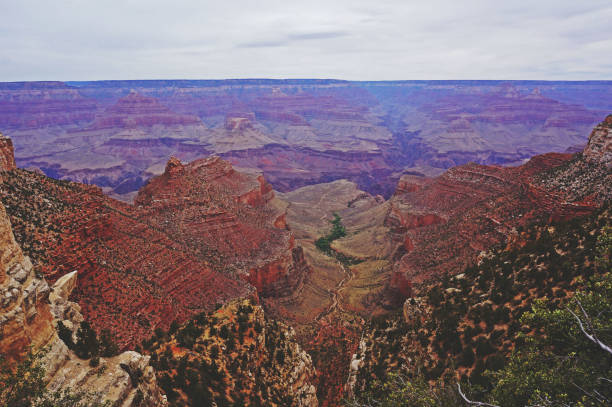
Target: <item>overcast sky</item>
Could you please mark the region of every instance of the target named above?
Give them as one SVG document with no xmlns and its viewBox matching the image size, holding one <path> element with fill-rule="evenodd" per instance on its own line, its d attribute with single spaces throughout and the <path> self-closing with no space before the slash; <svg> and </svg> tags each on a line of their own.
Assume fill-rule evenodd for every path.
<svg viewBox="0 0 612 407">
<path fill-rule="evenodd" d="M 225 0 L 133 0 L 0 0 L 0 81 L 189 78 L 332 78 L 358 80 L 423 79 L 612 79 L 612 0 L 391 0 L 322 0 L 241 1 Z"/>
</svg>

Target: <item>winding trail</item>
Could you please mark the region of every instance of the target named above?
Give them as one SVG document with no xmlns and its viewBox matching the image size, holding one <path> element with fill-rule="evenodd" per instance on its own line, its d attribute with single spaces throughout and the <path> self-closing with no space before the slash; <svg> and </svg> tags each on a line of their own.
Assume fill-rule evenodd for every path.
<svg viewBox="0 0 612 407">
<path fill-rule="evenodd" d="M 328 289 L 328 293 L 329 293 L 332 299 L 332 303 L 314 319 L 319 322 L 323 318 L 329 315 L 338 310 L 342 312 L 346 312 L 342 307 L 339 297 L 341 298 L 341 294 L 340 292 L 348 282 L 349 282 L 353 279 L 354 275 L 347 266 L 346 266 L 338 260 L 336 260 L 339 264 L 343 270 L 344 276 L 334 288 Z"/>
</svg>

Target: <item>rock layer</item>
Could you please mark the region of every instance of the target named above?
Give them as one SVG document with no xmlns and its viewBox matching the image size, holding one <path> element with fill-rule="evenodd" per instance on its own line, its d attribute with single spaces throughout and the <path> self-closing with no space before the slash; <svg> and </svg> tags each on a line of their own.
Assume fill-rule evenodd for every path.
<svg viewBox="0 0 612 407">
<path fill-rule="evenodd" d="M 610 122 L 609 118 L 593 130 L 589 143 L 582 154 L 548 154 L 535 157 L 525 164 L 517 167 L 501 167 L 470 164 L 453 168 L 437 178 L 416 178 L 410 175 L 403 177 L 393 198 L 385 222 L 391 229 L 391 237 L 397 241 L 399 247 L 395 255 L 395 272 L 403 274 L 409 281 L 419 283 L 434 275 L 459 272 L 467 265 L 473 263 L 480 252 L 506 242 L 508 238 L 517 234 L 517 229 L 538 221 L 557 221 L 589 214 L 612 196 L 612 176 L 609 166 Z M 394 278 L 391 285 L 406 286 L 402 279 Z"/>
<path fill-rule="evenodd" d="M 0 351 L 12 361 L 19 359 L 27 351 L 29 346 L 38 348 L 48 343 L 53 336 L 54 332 L 48 298 L 49 294 L 49 287 L 40 274 L 35 272 L 34 268 L 29 258 L 24 256 L 14 238 L 9 220 L 4 207 L 0 204 Z"/>
<path fill-rule="evenodd" d="M 390 196 L 402 171 L 414 167 L 444 169 L 474 161 L 483 164 L 516 164 L 534 155 L 585 144 L 588 132 L 612 104 L 612 83 L 459 81 L 423 82 L 360 82 L 301 80 L 268 81 L 264 80 L 230 80 L 226 81 L 138 81 L 0 83 L 0 128 L 15 140 L 19 166 L 40 168 L 49 176 L 96 184 L 128 201 L 149 177 L 163 173 L 163 165 L 171 154 L 188 161 L 216 152 L 242 168 L 258 168 L 277 190 L 286 192 L 307 185 L 349 178 L 369 193 Z"/>
</svg>

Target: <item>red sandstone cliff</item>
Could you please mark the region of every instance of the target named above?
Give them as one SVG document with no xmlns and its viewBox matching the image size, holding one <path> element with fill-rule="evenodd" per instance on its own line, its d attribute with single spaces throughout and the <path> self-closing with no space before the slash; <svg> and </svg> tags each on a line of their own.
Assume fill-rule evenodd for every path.
<svg viewBox="0 0 612 407">
<path fill-rule="evenodd" d="M 503 167 L 469 164 L 453 168 L 436 178 L 405 176 L 400 180 L 397 190 L 390 202 L 390 210 L 384 223 L 392 229 L 392 238 L 397 240 L 399 248 L 395 255 L 395 273 L 402 273 L 407 280 L 418 283 L 429 277 L 445 273 L 456 273 L 475 260 L 480 252 L 507 241 L 509 237 L 517 234 L 517 228 L 538 220 L 551 221 L 571 218 L 587 214 L 612 197 L 612 176 L 609 153 L 611 120 L 609 115 L 605 122 L 596 127 L 583 154 L 574 155 L 553 153 L 534 157 L 526 164 L 516 167 Z M 396 276 L 392 282 L 405 292 L 406 282 Z"/>
<path fill-rule="evenodd" d="M 256 287 L 261 296 L 280 296 L 289 294 L 300 284 L 307 270 L 301 247 L 296 247 L 292 234 L 287 230 L 283 221 L 284 213 L 271 204 L 275 193 L 262 176 L 238 172 L 227 162 L 215 156 L 184 165 L 174 158 L 169 161 L 164 174 L 151 180 L 139 193 L 135 201 L 140 219 L 165 232 L 173 238 L 220 265 L 223 270 L 236 272 Z"/>
<path fill-rule="evenodd" d="M 301 284 L 308 270 L 300 247 L 296 247 L 292 236 L 283 221 L 284 213 L 273 204 L 274 194 L 270 186 L 261 176 L 241 173 L 220 158 L 208 158 L 185 165 L 171 158 L 163 175 L 152 180 L 140 193 L 135 207 L 105 197 L 98 188 L 75 183 L 61 182 L 18 169 L 4 172 L 0 196 L 7 208 L 18 240 L 26 252 L 33 255 L 42 272 L 52 281 L 72 270 L 79 270 L 79 283 L 73 296 L 81 305 L 83 314 L 97 329 L 110 328 L 122 346 L 133 345 L 150 336 L 155 327 L 167 328 L 173 320 L 184 321 L 190 316 L 236 297 L 280 296 L 289 294 Z"/>
</svg>

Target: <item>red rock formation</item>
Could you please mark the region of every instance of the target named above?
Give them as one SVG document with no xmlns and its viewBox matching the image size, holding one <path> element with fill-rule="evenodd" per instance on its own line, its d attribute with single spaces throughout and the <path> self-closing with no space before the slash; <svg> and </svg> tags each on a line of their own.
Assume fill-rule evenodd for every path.
<svg viewBox="0 0 612 407">
<path fill-rule="evenodd" d="M 217 157 L 193 161 L 182 168 L 180 174 L 176 175 L 177 162 L 170 160 L 164 174 L 151 180 L 139 193 L 135 201 L 141 213 L 140 218 L 155 227 L 165 231 L 177 241 L 181 242 L 203 256 L 212 256 L 225 268 L 237 271 L 258 289 L 259 294 L 266 296 L 286 295 L 294 290 L 302 281 L 307 268 L 300 248 L 296 248 L 293 237 L 286 229 L 283 214 L 268 204 L 274 197 L 273 190 L 262 176 L 239 173 L 227 162 Z"/>
<path fill-rule="evenodd" d="M 133 346 L 149 336 L 155 327 L 166 329 L 173 320 L 183 321 L 195 313 L 212 308 L 216 304 L 238 297 L 251 296 L 253 289 L 243 282 L 223 273 L 203 256 L 177 241 L 169 234 L 139 219 L 142 215 L 134 207 L 106 198 L 98 188 L 78 184 L 61 183 L 39 175 L 18 170 L 4 173 L 2 200 L 7 204 L 18 239 L 26 251 L 35 254 L 40 263 L 41 271 L 52 280 L 75 269 L 79 271 L 79 284 L 73 296 L 81 305 L 84 316 L 98 329 L 110 328 L 122 346 Z"/>
<path fill-rule="evenodd" d="M 606 154 L 602 152 L 612 133 L 608 132 L 609 123 L 605 122 L 594 130 L 590 145 L 585 148 L 585 157 L 554 153 L 534 157 L 526 164 L 516 167 L 501 167 L 470 164 L 453 168 L 437 178 L 419 181 L 416 185 L 410 176 L 400 182 L 396 193 L 393 197 L 385 223 L 392 228 L 393 236 L 402 246 L 396 256 L 395 272 L 403 274 L 407 280 L 417 283 L 433 275 L 460 272 L 462 268 L 475 260 L 479 252 L 505 242 L 509 237 L 516 233 L 516 228 L 538 220 L 551 221 L 566 219 L 588 214 L 612 196 L 612 174 L 598 159 Z M 397 288 L 404 285 L 400 278 L 393 278 L 391 284 Z M 597 156 L 597 163 L 590 163 L 592 153 Z"/>
<path fill-rule="evenodd" d="M 105 197 L 97 187 L 57 181 L 18 169 L 5 172 L 0 196 L 9 209 L 18 239 L 28 253 L 36 254 L 41 270 L 51 281 L 68 272 L 78 269 L 79 283 L 73 297 L 79 301 L 85 317 L 98 329 L 110 328 L 123 346 L 133 345 L 150 335 L 154 327 L 167 328 L 173 320 L 183 321 L 191 315 L 236 297 L 251 297 L 258 300 L 253 284 L 261 295 L 274 297 L 288 295 L 298 288 L 309 270 L 300 247 L 296 247 L 292 234 L 287 230 L 283 211 L 273 204 L 274 192 L 262 176 L 236 172 L 229 163 L 216 156 L 186 164 L 174 157 L 169 160 L 164 174 L 151 180 L 140 192 L 134 207 Z"/>
</svg>

